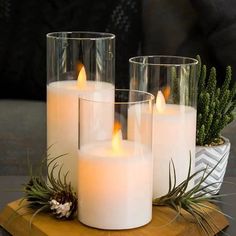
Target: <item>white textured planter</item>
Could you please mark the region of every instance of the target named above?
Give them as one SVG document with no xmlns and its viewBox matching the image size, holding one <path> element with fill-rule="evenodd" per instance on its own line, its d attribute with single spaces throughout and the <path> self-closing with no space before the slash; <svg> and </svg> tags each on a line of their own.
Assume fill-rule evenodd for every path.
<svg viewBox="0 0 236 236">
<path fill-rule="evenodd" d="M 225 143 L 221 145 L 209 147 L 201 146 L 196 146 L 195 166 L 195 170 L 198 171 L 204 169 L 208 166 L 206 173 L 209 173 L 212 169 L 219 161 L 222 157 L 224 157 L 215 169 L 201 186 L 205 186 L 209 184 L 213 184 L 206 189 L 207 191 L 211 191 L 211 195 L 216 194 L 219 192 L 225 173 L 228 161 L 229 154 L 230 150 L 230 141 L 227 139 L 223 137 Z M 200 180 L 203 174 L 203 172 L 200 173 L 202 174 L 197 175 L 195 179 L 195 184 L 199 183 Z"/>
</svg>

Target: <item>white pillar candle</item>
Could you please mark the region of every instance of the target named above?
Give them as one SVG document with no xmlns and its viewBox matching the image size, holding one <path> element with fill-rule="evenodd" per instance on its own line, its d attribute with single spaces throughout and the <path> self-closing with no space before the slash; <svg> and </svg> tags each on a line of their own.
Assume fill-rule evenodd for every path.
<svg viewBox="0 0 236 236">
<path fill-rule="evenodd" d="M 68 154 L 57 160 L 59 165 L 63 164 L 62 175 L 69 171 L 68 177 L 68 181 L 71 181 L 73 187 L 76 189 L 77 185 L 77 152 L 79 143 L 85 143 L 90 141 L 90 139 L 96 138 L 96 140 L 107 138 L 110 138 L 112 131 L 114 118 L 113 109 L 111 106 L 102 106 L 99 103 L 94 105 L 93 109 L 98 111 L 97 114 L 97 121 L 91 124 L 89 111 L 92 111 L 90 106 L 87 110 L 85 106 L 79 108 L 79 98 L 92 99 L 96 101 L 114 101 L 114 87 L 112 84 L 104 82 L 88 81 L 83 80 L 78 82 L 74 80 L 70 80 L 66 81 L 58 81 L 50 83 L 47 87 L 47 142 L 48 146 L 53 145 L 49 151 L 50 157 L 53 157 L 67 153 Z M 79 116 L 78 118 L 79 109 L 81 110 L 82 108 L 83 121 L 87 121 L 80 125 L 81 128 L 85 128 L 88 126 L 92 126 L 93 135 L 88 134 L 82 137 L 78 141 L 78 130 Z M 58 170 L 54 171 L 56 175 Z M 102 123 L 103 127 L 101 130 L 101 124 Z M 108 114 L 105 117 L 104 114 Z"/>
<path fill-rule="evenodd" d="M 78 175 L 78 196 L 79 200 L 78 213 L 79 220 L 83 223 L 90 226 L 102 229 L 127 229 L 141 226 L 146 224 L 151 221 L 152 213 L 152 159 L 151 152 L 141 144 L 125 140 L 120 141 L 121 148 L 114 148 L 114 143 L 117 145 L 117 141 L 112 143 L 108 141 L 97 142 L 92 144 L 86 145 L 79 150 Z"/>
<path fill-rule="evenodd" d="M 186 179 L 189 167 L 190 153 L 191 151 L 192 159 L 192 174 L 194 171 L 195 143 L 196 129 L 196 111 L 193 107 L 181 105 L 166 104 L 163 95 L 159 91 L 157 98 L 157 102 L 154 106 L 153 113 L 153 127 L 152 146 L 154 162 L 153 179 L 153 199 L 164 195 L 168 192 L 169 184 L 169 163 L 172 159 L 175 165 L 177 178 L 175 183 L 178 184 Z M 135 118 L 135 114 L 140 108 L 138 104 L 130 107 L 129 111 L 128 126 L 128 135 L 129 139 L 133 140 L 134 134 L 134 126 L 138 124 Z M 148 108 L 143 107 L 142 110 L 143 113 L 142 118 L 142 122 L 139 122 L 142 132 L 142 137 L 139 138 L 144 142 L 148 142 L 149 135 L 146 130 L 146 126 L 148 117 Z M 194 181 L 191 181 L 189 185 L 188 189 L 194 186 Z"/>
<path fill-rule="evenodd" d="M 195 142 L 196 130 L 196 110 L 192 107 L 181 105 L 167 104 L 163 106 L 163 102 L 166 102 L 160 97 L 164 96 L 159 92 L 157 98 L 158 102 L 161 104 L 153 109 L 153 149 L 154 161 L 153 184 L 153 199 L 162 196 L 168 192 L 169 184 L 169 161 L 173 160 L 176 170 L 176 184 L 178 185 L 187 178 L 190 158 L 190 151 L 192 158 L 192 173 L 194 173 Z M 192 180 L 189 185 L 188 189 L 194 186 L 194 181 Z"/>
</svg>

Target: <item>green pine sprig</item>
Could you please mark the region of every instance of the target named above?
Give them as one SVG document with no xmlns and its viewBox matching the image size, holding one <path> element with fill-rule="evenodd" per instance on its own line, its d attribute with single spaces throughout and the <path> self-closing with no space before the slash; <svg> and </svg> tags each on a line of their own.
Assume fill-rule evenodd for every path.
<svg viewBox="0 0 236 236">
<path fill-rule="evenodd" d="M 220 134 L 224 127 L 225 127 L 235 119 L 236 97 L 236 82 L 232 82 L 232 70 L 230 66 L 226 67 L 225 79 L 221 87 L 217 87 L 217 74 L 216 69 L 212 67 L 209 74 L 209 76 L 207 79 L 207 70 L 206 65 L 202 65 L 201 61 L 200 56 L 196 56 L 199 63 L 197 74 L 198 79 L 197 114 L 197 128 L 196 141 L 197 145 L 202 146 L 220 145 L 223 142 Z"/>
</svg>

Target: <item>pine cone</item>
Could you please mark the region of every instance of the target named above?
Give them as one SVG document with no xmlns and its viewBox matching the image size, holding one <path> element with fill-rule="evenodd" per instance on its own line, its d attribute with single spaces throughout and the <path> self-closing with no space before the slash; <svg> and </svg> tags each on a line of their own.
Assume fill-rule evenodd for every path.
<svg viewBox="0 0 236 236">
<path fill-rule="evenodd" d="M 47 178 L 41 174 L 43 172 L 36 173 L 36 175 L 32 175 L 29 181 L 24 185 L 23 192 L 25 194 L 24 198 L 28 201 L 27 207 L 34 209 L 37 209 L 34 216 L 40 212 L 46 212 L 53 213 L 57 218 L 64 219 L 69 219 L 73 218 L 77 209 L 77 196 L 70 184 L 66 180 L 66 176 L 64 176 L 62 181 L 62 177 L 57 175 L 57 179 L 54 175 L 54 171 L 56 167 L 57 169 L 57 164 L 56 160 L 62 156 L 57 156 L 50 161 L 48 165 L 48 169 L 50 169 L 49 166 L 52 165 L 52 170 L 48 174 Z"/>
<path fill-rule="evenodd" d="M 60 191 L 62 192 L 58 192 L 53 195 L 50 201 L 51 209 L 53 212 L 57 217 L 58 218 L 64 218 L 69 219 L 73 218 L 74 215 L 77 210 L 77 199 L 75 193 L 74 193 L 71 191 Z"/>
</svg>

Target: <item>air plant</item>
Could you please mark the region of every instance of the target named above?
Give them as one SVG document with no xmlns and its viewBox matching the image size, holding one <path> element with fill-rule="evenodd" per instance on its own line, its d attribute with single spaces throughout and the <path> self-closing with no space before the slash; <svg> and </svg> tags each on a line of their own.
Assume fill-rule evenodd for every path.
<svg viewBox="0 0 236 236">
<path fill-rule="evenodd" d="M 186 212 L 191 216 L 191 222 L 195 222 L 202 230 L 205 235 L 212 235 L 218 227 L 207 211 L 210 209 L 226 216 L 230 217 L 219 210 L 206 203 L 208 202 L 212 203 L 221 202 L 219 198 L 226 195 L 215 195 L 211 196 L 211 190 L 207 190 L 213 183 L 203 186 L 201 185 L 220 163 L 223 158 L 207 173 L 208 167 L 191 174 L 191 154 L 190 156 L 190 162 L 187 177 L 183 182 L 176 186 L 176 171 L 173 159 L 169 164 L 169 189 L 167 194 L 159 198 L 153 199 L 153 206 L 166 206 L 177 212 L 177 215 L 186 218 L 188 221 L 190 218 L 183 213 Z M 62 165 L 60 168 L 56 160 L 65 155 L 61 155 L 51 159 L 48 163 L 48 177 L 46 178 L 42 173 L 42 167 L 37 175 L 33 175 L 31 170 L 30 181 L 24 185 L 23 192 L 25 195 L 23 200 L 27 200 L 27 206 L 35 211 L 32 218 L 40 212 L 45 212 L 53 214 L 56 218 L 65 219 L 72 219 L 77 209 L 77 197 L 70 184 L 67 183 L 67 177 L 68 173 L 62 177 L 61 175 Z M 202 173 L 202 177 L 198 184 L 189 190 L 187 190 L 190 181 L 194 180 L 195 176 Z M 57 179 L 54 175 L 55 169 L 59 168 Z"/>
<path fill-rule="evenodd" d="M 63 166 L 59 166 L 56 160 L 65 155 L 61 155 L 50 159 L 47 165 L 48 169 L 48 175 L 46 178 L 43 174 L 42 167 L 45 160 L 43 160 L 41 165 L 36 174 L 32 174 L 32 169 L 31 167 L 30 179 L 27 183 L 23 185 L 23 190 L 24 196 L 20 204 L 22 204 L 23 200 L 27 200 L 27 206 L 31 209 L 35 210 L 33 217 L 37 215 L 39 212 L 43 212 L 52 213 L 56 218 L 65 219 L 72 219 L 77 211 L 77 199 L 76 194 L 73 189 L 70 183 L 67 183 L 67 178 L 68 172 L 62 177 L 61 172 Z M 59 168 L 57 176 L 54 175 L 55 170 Z"/>
<path fill-rule="evenodd" d="M 202 186 L 202 184 L 214 170 L 219 164 L 224 157 L 216 164 L 208 174 L 207 172 L 208 166 L 204 169 L 191 174 L 191 154 L 190 157 L 190 162 L 187 177 L 183 182 L 176 186 L 176 173 L 175 166 L 173 160 L 169 163 L 169 189 L 167 194 L 159 198 L 153 199 L 153 206 L 166 206 L 176 211 L 178 216 L 184 217 L 185 219 L 189 220 L 190 218 L 185 216 L 184 211 L 188 215 L 192 216 L 191 221 L 195 222 L 202 230 L 205 235 L 211 235 L 215 233 L 214 229 L 218 229 L 217 225 L 215 224 L 213 219 L 209 215 L 208 210 L 218 211 L 217 212 L 228 217 L 230 217 L 218 209 L 217 209 L 206 203 L 208 202 L 213 203 L 222 202 L 218 199 L 228 194 L 222 194 L 210 196 L 211 192 L 208 187 L 216 183 L 207 184 L 209 185 Z M 201 173 L 202 177 L 198 184 L 189 190 L 187 190 L 190 181 L 194 180 L 195 176 Z M 173 169 L 173 174 L 171 173 L 171 169 Z"/>
</svg>

